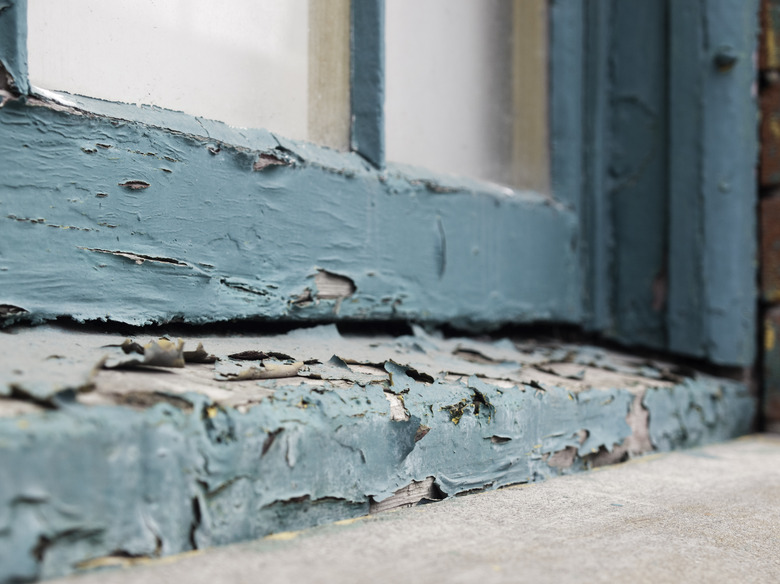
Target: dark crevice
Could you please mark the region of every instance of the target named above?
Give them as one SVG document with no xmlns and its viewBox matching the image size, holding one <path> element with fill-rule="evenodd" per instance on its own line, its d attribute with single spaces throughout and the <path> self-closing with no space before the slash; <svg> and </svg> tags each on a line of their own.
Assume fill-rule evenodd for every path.
<svg viewBox="0 0 780 584">
<path fill-rule="evenodd" d="M 399 320 L 342 320 L 324 319 L 301 321 L 257 318 L 229 320 L 198 324 L 187 322 L 183 316 L 175 315 L 163 322 L 140 326 L 109 320 L 93 320 L 81 321 L 65 316 L 47 320 L 66 330 L 119 334 L 125 336 L 149 335 L 154 336 L 166 336 L 273 335 L 334 323 L 340 334 L 345 337 L 410 336 L 414 334 L 413 321 Z M 507 325 L 496 327 L 489 332 L 458 328 L 448 324 L 437 326 L 430 323 L 423 323 L 429 333 L 450 338 L 455 336 L 487 341 L 509 338 L 519 342 L 530 340 L 540 342 L 583 344 L 623 353 L 629 350 L 634 358 L 672 362 L 675 366 L 666 372 L 670 382 L 687 376 L 694 370 L 714 376 L 740 380 L 744 378 L 744 368 L 715 365 L 704 360 L 656 350 L 625 346 L 592 333 L 586 333 L 576 326 L 551 324 Z M 11 323 L 4 325 L 5 330 L 35 326 L 43 320 L 33 313 L 19 312 L 9 319 Z M 183 266 L 188 265 L 175 259 L 131 254 L 138 259 L 170 263 Z M 413 370 L 408 375 L 416 380 L 430 383 L 434 380 L 422 373 L 418 378 Z M 480 356 L 466 349 L 461 349 L 462 355 L 478 360 Z M 106 250 L 92 250 L 110 254 L 119 253 Z"/>
<path fill-rule="evenodd" d="M 422 505 L 437 502 L 443 500 L 447 498 L 447 494 L 441 489 L 438 483 L 435 480 L 431 486 L 429 493 L 429 496 L 421 499 L 418 503 L 418 505 Z"/>
<path fill-rule="evenodd" d="M 0 59 L 0 91 L 4 91 L 12 94 L 17 97 L 20 93 L 15 83 L 12 75 L 8 71 L 4 64 Z M 0 11 L 8 7 L 6 6 L 1 6 Z"/>
<path fill-rule="evenodd" d="M 382 321 L 372 320 L 352 321 L 344 320 L 336 323 L 336 327 L 342 336 L 389 336 L 393 337 L 410 336 L 414 334 L 413 330 L 410 323 L 405 321 Z"/>
<path fill-rule="evenodd" d="M 474 412 L 475 416 L 479 416 L 481 411 L 490 417 L 492 417 L 495 411 L 494 407 L 485 396 L 483 393 L 473 388 L 470 389 L 473 393 L 472 401 L 474 408 Z"/>
<path fill-rule="evenodd" d="M 262 448 L 261 455 L 262 457 L 266 454 L 273 444 L 278 435 L 283 431 L 283 428 L 279 428 L 269 433 L 264 441 Z"/>
<path fill-rule="evenodd" d="M 294 361 L 295 359 L 288 354 L 272 351 L 267 352 L 254 350 L 248 350 L 228 355 L 229 358 L 239 360 L 253 360 L 253 361 L 269 359 L 275 359 L 281 361 Z"/>
<path fill-rule="evenodd" d="M 82 250 L 94 252 L 114 255 L 133 261 L 137 264 L 141 264 L 146 261 L 171 264 L 189 268 L 189 265 L 176 259 L 172 258 L 142 254 L 118 250 L 110 250 L 95 248 L 91 248 L 81 247 Z"/>
<path fill-rule="evenodd" d="M 33 556 L 39 564 L 44 562 L 47 551 L 50 547 L 61 541 L 70 539 L 76 540 L 94 537 L 98 536 L 102 533 L 102 529 L 91 529 L 75 528 L 60 532 L 50 537 L 45 535 L 40 535 L 36 544 L 31 551 Z"/>
<path fill-rule="evenodd" d="M 256 295 L 261 296 L 268 296 L 268 290 L 259 289 L 245 284 L 232 281 L 226 278 L 220 278 L 219 283 L 231 289 Z"/>
<path fill-rule="evenodd" d="M 50 410 L 57 410 L 59 402 L 51 398 L 45 399 L 39 398 L 29 393 L 19 386 L 11 383 L 10 387 L 10 391 L 8 398 L 20 401 L 24 401 L 32 403 L 42 408 Z"/>
<path fill-rule="evenodd" d="M 198 497 L 194 497 L 191 499 L 192 517 L 189 534 L 189 541 L 192 549 L 194 550 L 198 549 L 196 533 L 201 524 L 202 516 L 200 502 Z"/>
<path fill-rule="evenodd" d="M 406 366 L 406 375 L 417 382 L 430 384 L 434 384 L 434 378 L 428 374 Z"/>
<path fill-rule="evenodd" d="M 185 413 L 191 413 L 194 409 L 193 404 L 186 399 L 175 395 L 162 392 L 136 391 L 131 391 L 115 395 L 115 400 L 117 404 L 144 410 L 161 403 L 166 403 Z"/>
</svg>

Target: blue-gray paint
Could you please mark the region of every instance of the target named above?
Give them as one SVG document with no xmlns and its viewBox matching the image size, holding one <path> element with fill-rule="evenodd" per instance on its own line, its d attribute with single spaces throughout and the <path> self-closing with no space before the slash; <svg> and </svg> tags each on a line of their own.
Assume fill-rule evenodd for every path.
<svg viewBox="0 0 780 584">
<path fill-rule="evenodd" d="M 685 445 L 689 447 L 720 441 L 750 432 L 755 411 L 755 404 L 744 396 L 744 386 L 733 382 L 724 381 L 716 385 L 703 380 L 688 379 L 684 382 L 671 388 L 651 389 L 646 392 L 643 398 L 643 405 L 650 412 L 648 429 L 651 442 L 659 450 L 670 450 Z"/>
<path fill-rule="evenodd" d="M 385 0 L 351 0 L 351 73 L 350 82 L 352 123 L 351 124 L 351 147 L 380 169 L 384 166 L 385 160 L 384 106 L 385 90 L 385 48 L 384 44 L 385 30 Z"/>
<path fill-rule="evenodd" d="M 755 101 L 755 79 L 754 52 L 756 43 L 758 4 L 756 0 L 695 0 L 675 4 L 670 16 L 671 35 L 670 84 L 670 169 L 669 346 L 672 350 L 707 358 L 715 362 L 749 364 L 755 355 L 756 297 L 756 236 L 755 209 L 757 194 L 755 171 L 757 152 L 757 111 Z M 732 55 L 737 60 L 724 67 L 720 54 Z"/>
<path fill-rule="evenodd" d="M 68 315 L 79 320 L 106 319 L 137 324 L 175 320 L 206 322 L 245 318 L 309 320 L 358 319 L 408 319 L 487 328 L 501 323 L 546 320 L 576 322 L 579 317 L 579 294 L 575 285 L 578 260 L 571 243 L 578 233 L 575 213 L 538 195 L 478 187 L 479 183 L 396 169 L 378 172 L 357 156 L 280 139 L 263 132 L 242 134 L 211 122 L 208 139 L 190 135 L 187 117 L 175 118 L 178 130 L 73 111 L 60 111 L 33 101 L 15 100 L 0 108 L 0 133 L 14 138 L 0 142 L 0 201 L 3 238 L 0 242 L 0 303 L 28 309 L 30 318 L 45 319 Z M 314 278 L 320 268 L 352 280 L 357 290 L 345 299 L 318 299 Z M 161 113 L 151 107 L 139 114 L 154 121 Z M 117 112 L 120 106 L 96 102 L 96 109 Z M 79 109 L 92 104 L 80 99 Z"/>
<path fill-rule="evenodd" d="M 584 88 L 585 78 L 583 71 L 585 40 L 584 2 L 568 0 L 550 0 L 548 7 L 549 15 L 549 43 L 550 145 L 552 189 L 555 199 L 576 209 L 581 208 L 583 165 L 585 139 L 583 135 L 583 98 L 588 96 Z"/>
<path fill-rule="evenodd" d="M 755 353 L 755 218 L 756 104 L 750 88 L 755 76 L 751 57 L 757 35 L 757 2 L 599 2 L 583 3 L 555 0 L 552 4 L 552 41 L 583 45 L 584 83 L 578 74 L 566 77 L 573 64 L 552 47 L 552 119 L 554 183 L 565 195 L 574 181 L 565 168 L 575 168 L 576 147 L 566 144 L 566 132 L 573 140 L 582 135 L 581 205 L 584 327 L 623 342 L 665 349 L 730 365 L 749 365 Z M 582 117 L 578 125 L 572 113 L 576 99 L 582 102 Z"/>
<path fill-rule="evenodd" d="M 26 94 L 29 89 L 27 63 L 27 0 L 0 0 L 0 66 L 11 79 L 0 79 L 0 88 L 9 83 L 14 92 L 20 94 Z M 4 74 L 0 70 L 0 75 Z"/>
<path fill-rule="evenodd" d="M 600 90 L 607 91 L 609 107 L 604 184 L 613 242 L 611 262 L 606 280 L 611 284 L 611 303 L 615 316 L 606 333 L 624 342 L 659 348 L 666 347 L 665 308 L 660 289 L 664 286 L 666 266 L 667 216 L 667 158 L 669 141 L 667 135 L 667 2 L 640 0 L 612 0 L 610 10 L 609 82 Z"/>
<path fill-rule="evenodd" d="M 664 2 L 636 4 L 649 14 L 639 17 L 628 2 L 555 1 L 551 4 L 552 74 L 551 126 L 554 204 L 521 192 L 508 196 L 489 187 L 399 168 L 376 172 L 383 163 L 383 2 L 353 2 L 352 73 L 353 146 L 357 154 L 343 154 L 255 130 L 245 131 L 181 114 L 72 97 L 75 110 L 56 112 L 15 101 L 2 108 L 3 135 L 0 190 L 5 239 L 0 243 L 2 302 L 29 309 L 31 319 L 65 315 L 142 322 L 182 319 L 196 322 L 253 317 L 276 319 L 395 318 L 488 327 L 505 322 L 556 321 L 581 324 L 627 343 L 647 344 L 728 364 L 749 364 L 754 353 L 752 167 L 755 157 L 754 104 L 748 93 L 753 71 L 748 57 L 755 41 L 755 3 L 709 0 L 669 4 L 669 23 L 663 20 Z M 26 87 L 24 2 L 0 1 L 0 55 L 22 94 Z M 353 279 L 358 291 L 347 300 L 305 302 L 309 279 L 320 268 Z M 669 117 L 664 111 L 665 65 L 668 75 Z M 182 156 L 181 164 L 164 159 L 169 151 Z M 664 60 L 668 25 L 671 55 Z M 668 314 L 658 310 L 668 293 Z M 659 154 L 668 151 L 669 169 Z"/>
<path fill-rule="evenodd" d="M 614 241 L 613 227 L 610 218 L 610 199 L 606 190 L 606 172 L 608 148 L 609 77 L 610 17 L 612 4 L 608 2 L 591 2 L 584 6 L 581 15 L 584 30 L 584 50 L 581 54 L 584 73 L 584 92 L 581 98 L 583 134 L 585 142 L 583 149 L 583 200 L 580 211 L 583 238 L 582 260 L 584 267 L 584 299 L 587 315 L 584 322 L 587 329 L 600 331 L 612 329 L 615 315 L 611 309 L 613 280 L 611 270 Z"/>
<path fill-rule="evenodd" d="M 473 376 L 465 382 L 417 383 L 402 368 L 388 361 L 393 383 L 387 390 L 380 385 L 335 390 L 326 386 L 284 388 L 244 413 L 220 408 L 196 393 L 177 396 L 178 408 L 164 402 L 141 412 L 118 406 L 92 408 L 74 404 L 50 413 L 0 419 L 0 467 L 14 471 L 0 473 L 0 581 L 20 581 L 72 572 L 82 562 L 106 556 L 160 556 L 366 514 L 371 500 L 381 500 L 412 481 L 433 477 L 444 496 L 542 479 L 562 472 L 548 464 L 549 455 L 569 448 L 577 451 L 570 471 L 586 468 L 590 454 L 622 443 L 632 432 L 625 420 L 635 396 L 626 389 L 596 390 L 574 393 L 555 387 L 496 387 Z M 651 434 L 656 448 L 682 447 L 731 436 L 747 427 L 754 408 L 743 387 L 703 378 L 670 390 L 649 390 L 643 401 L 649 413 Z M 410 417 L 405 421 L 392 421 L 384 390 L 400 394 Z"/>
</svg>

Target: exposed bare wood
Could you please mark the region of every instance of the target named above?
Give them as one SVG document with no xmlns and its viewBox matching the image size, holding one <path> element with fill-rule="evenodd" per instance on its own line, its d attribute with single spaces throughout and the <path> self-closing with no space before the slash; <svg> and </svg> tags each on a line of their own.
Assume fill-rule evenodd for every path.
<svg viewBox="0 0 780 584">
<path fill-rule="evenodd" d="M 308 125 L 309 137 L 311 141 L 345 151 L 349 149 L 350 131 L 350 0 L 331 0 L 327 2 L 316 0 L 309 0 L 309 120 Z"/>
<path fill-rule="evenodd" d="M 514 116 L 512 144 L 512 161 L 514 184 L 520 187 L 550 193 L 550 165 L 548 117 L 548 32 L 546 0 L 514 0 L 513 10 L 512 77 L 512 93 Z"/>
</svg>

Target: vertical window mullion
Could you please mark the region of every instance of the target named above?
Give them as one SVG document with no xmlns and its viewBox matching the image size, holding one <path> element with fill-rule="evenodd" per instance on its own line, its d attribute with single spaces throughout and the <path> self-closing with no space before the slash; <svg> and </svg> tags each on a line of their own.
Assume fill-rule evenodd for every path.
<svg viewBox="0 0 780 584">
<path fill-rule="evenodd" d="M 353 0 L 351 10 L 352 29 L 351 34 L 351 85 L 350 92 L 351 114 L 351 148 L 377 167 L 382 168 L 385 163 L 385 140 L 384 117 L 385 73 L 385 0 Z"/>
<path fill-rule="evenodd" d="M 0 12 L 0 68 L 5 70 L 0 72 L 0 89 L 20 94 L 27 94 L 29 90 L 27 67 L 27 0 L 9 0 Z"/>
</svg>

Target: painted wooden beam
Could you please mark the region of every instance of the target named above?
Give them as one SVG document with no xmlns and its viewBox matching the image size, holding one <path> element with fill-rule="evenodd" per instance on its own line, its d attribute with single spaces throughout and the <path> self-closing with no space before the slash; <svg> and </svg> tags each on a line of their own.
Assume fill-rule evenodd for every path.
<svg viewBox="0 0 780 584">
<path fill-rule="evenodd" d="M 667 183 L 667 160 L 669 141 L 667 134 L 667 62 L 667 3 L 638 0 L 611 0 L 611 15 L 608 81 L 605 87 L 609 106 L 607 156 L 604 187 L 606 191 L 614 243 L 611 264 L 606 278 L 612 285 L 611 305 L 616 315 L 606 333 L 624 342 L 659 348 L 666 347 L 665 305 L 662 290 L 666 279 Z"/>
<path fill-rule="evenodd" d="M 16 94 L 26 94 L 29 89 L 27 66 L 27 0 L 0 0 L 0 89 L 9 90 Z"/>
<path fill-rule="evenodd" d="M 359 319 L 404 319 L 489 328 L 507 322 L 549 321 L 578 322 L 580 311 L 576 214 L 546 197 L 407 169 L 378 172 L 359 156 L 285 140 L 265 132 L 246 132 L 155 109 L 74 98 L 70 107 L 34 99 L 9 101 L 0 110 L 0 223 L 0 303 L 26 309 L 31 318 L 107 319 L 138 324 L 176 320 L 204 322 L 246 318 L 308 320 Z M 340 298 L 323 290 L 323 273 L 342 283 Z M 191 134 L 198 126 L 210 139 Z M 129 121 L 121 116 L 142 117 L 146 122 Z"/>
<path fill-rule="evenodd" d="M 670 365 L 636 359 L 592 347 L 524 342 L 521 352 L 509 340 L 493 343 L 431 337 L 419 331 L 413 336 L 387 339 L 345 338 L 330 325 L 273 337 L 228 337 L 196 339 L 221 359 L 215 364 L 191 363 L 164 371 L 94 370 L 107 352 L 136 361 L 138 353 L 125 354 L 114 335 L 64 331 L 49 326 L 23 329 L 0 337 L 4 355 L 12 354 L 21 374 L 2 369 L 13 387 L 26 388 L 47 381 L 61 390 L 60 409 L 8 415 L 8 408 L 20 399 L 0 402 L 0 547 L 0 582 L 19 582 L 117 564 L 128 558 L 155 558 L 363 515 L 389 507 L 534 481 L 612 463 L 649 451 L 693 447 L 748 432 L 756 406 L 743 384 L 688 372 L 682 377 Z M 217 382 L 213 372 L 241 363 L 262 367 L 275 360 L 257 350 L 284 352 L 297 362 L 319 360 L 296 378 Z M 252 348 L 265 365 L 238 353 Z M 365 366 L 354 370 L 334 354 Z M 80 368 L 94 383 L 85 388 Z M 184 347 L 195 348 L 195 339 L 186 338 Z M 474 363 L 474 354 L 489 362 Z"/>
<path fill-rule="evenodd" d="M 674 4 L 670 14 L 670 222 L 668 312 L 669 348 L 674 351 L 706 358 L 718 363 L 747 365 L 752 362 L 755 352 L 756 308 L 756 213 L 757 191 L 755 167 L 757 156 L 757 119 L 754 54 L 756 49 L 758 3 L 754 0 L 694 0 Z"/>
<path fill-rule="evenodd" d="M 581 53 L 583 76 L 582 83 L 581 128 L 583 144 L 580 150 L 582 161 L 581 199 L 579 205 L 583 235 L 582 259 L 586 284 L 583 291 L 586 316 L 584 324 L 587 329 L 600 331 L 612 329 L 616 316 L 612 308 L 613 284 L 611 271 L 614 237 L 610 208 L 610 200 L 606 188 L 606 170 L 608 162 L 609 77 L 611 2 L 592 2 L 584 6 L 581 2 L 580 16 L 584 30 Z"/>
</svg>

